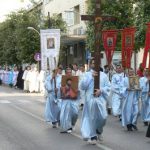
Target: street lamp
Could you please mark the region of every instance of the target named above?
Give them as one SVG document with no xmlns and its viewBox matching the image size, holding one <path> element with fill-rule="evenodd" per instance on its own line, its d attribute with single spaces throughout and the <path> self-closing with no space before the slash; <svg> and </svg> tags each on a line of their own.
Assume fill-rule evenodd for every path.
<svg viewBox="0 0 150 150">
<path fill-rule="evenodd" d="M 34 28 L 32 27 L 27 27 L 27 29 L 32 30 L 34 30 L 37 34 L 38 32 L 39 37 L 40 36 L 40 32 Z"/>
<path fill-rule="evenodd" d="M 38 32 L 39 37 L 40 36 L 40 32 L 34 28 L 32 27 L 27 27 L 27 29 L 32 30 L 34 30 L 37 34 Z M 40 61 L 38 61 L 38 70 L 40 73 L 40 67 L 41 69 L 40 65 Z"/>
</svg>

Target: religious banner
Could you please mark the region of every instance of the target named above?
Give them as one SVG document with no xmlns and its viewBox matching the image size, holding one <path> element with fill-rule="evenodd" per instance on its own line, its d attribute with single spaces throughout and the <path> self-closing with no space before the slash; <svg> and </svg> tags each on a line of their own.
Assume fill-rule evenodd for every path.
<svg viewBox="0 0 150 150">
<path fill-rule="evenodd" d="M 117 37 L 117 33 L 119 33 L 115 30 L 105 30 L 107 31 L 103 31 L 102 34 L 103 44 L 105 51 L 107 62 L 109 66 L 110 66 L 110 65 L 112 61 L 112 59 L 116 45 Z"/>
<path fill-rule="evenodd" d="M 131 66 L 131 62 L 132 54 L 134 47 L 134 43 L 135 33 L 136 29 L 133 27 L 129 28 L 127 28 L 123 29 L 122 34 L 122 66 L 125 68 L 130 68 Z"/>
<path fill-rule="evenodd" d="M 40 30 L 41 42 L 41 69 L 47 71 L 45 70 L 49 70 L 51 71 L 55 69 L 58 63 L 60 47 L 60 29 L 48 29 L 44 30 Z"/>
<path fill-rule="evenodd" d="M 142 67 L 145 68 L 146 67 L 147 57 L 148 57 L 148 53 L 150 53 L 150 23 L 148 23 L 147 26 L 146 36 L 145 45 L 144 53 L 143 58 Z M 150 67 L 150 60 L 149 62 L 149 69 Z"/>
</svg>

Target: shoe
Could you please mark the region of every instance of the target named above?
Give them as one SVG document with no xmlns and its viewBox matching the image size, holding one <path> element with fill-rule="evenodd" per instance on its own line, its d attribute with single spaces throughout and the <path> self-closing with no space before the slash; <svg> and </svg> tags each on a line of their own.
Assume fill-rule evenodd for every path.
<svg viewBox="0 0 150 150">
<path fill-rule="evenodd" d="M 132 129 L 132 125 L 130 124 L 127 125 L 127 130 L 130 131 L 134 131 Z"/>
<path fill-rule="evenodd" d="M 71 128 L 67 130 L 67 133 L 72 133 L 72 128 Z"/>
<path fill-rule="evenodd" d="M 57 128 L 57 126 L 56 122 L 52 122 L 52 126 L 53 128 Z"/>
<path fill-rule="evenodd" d="M 111 115 L 111 108 L 108 108 L 107 110 L 109 115 Z"/>
<path fill-rule="evenodd" d="M 121 115 L 118 116 L 119 118 L 120 123 L 122 120 Z"/>
<path fill-rule="evenodd" d="M 138 130 L 137 126 L 132 124 L 132 128 L 137 131 Z"/>
<path fill-rule="evenodd" d="M 147 126 L 148 126 L 148 122 L 144 122 L 144 125 Z"/>
<path fill-rule="evenodd" d="M 67 131 L 62 131 L 64 130 L 60 131 L 60 133 L 67 133 Z"/>
</svg>

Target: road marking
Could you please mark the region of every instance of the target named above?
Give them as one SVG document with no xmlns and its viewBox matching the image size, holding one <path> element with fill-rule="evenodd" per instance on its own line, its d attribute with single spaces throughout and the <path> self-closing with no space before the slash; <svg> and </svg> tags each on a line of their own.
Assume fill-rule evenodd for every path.
<svg viewBox="0 0 150 150">
<path fill-rule="evenodd" d="M 39 120 L 43 122 L 44 122 L 46 121 L 42 118 L 34 114 L 29 112 L 30 111 L 25 111 L 25 110 L 13 104 L 12 105 L 13 107 L 22 112 L 28 114 L 28 115 L 33 117 L 34 118 Z"/>
<path fill-rule="evenodd" d="M 0 100 L 0 103 L 3 104 L 7 104 L 12 103 L 10 101 L 6 100 Z"/>
<path fill-rule="evenodd" d="M 46 122 L 44 119 L 34 114 L 29 112 L 30 111 L 27 111 L 13 104 L 12 105 L 12 106 L 20 111 L 29 115 L 36 119 L 37 119 L 43 122 Z M 112 149 L 104 145 L 100 144 L 97 143 L 96 146 L 104 150 L 112 150 Z M 71 135 L 72 135 L 82 140 L 84 139 L 80 136 L 80 135 L 75 133 L 71 133 Z M 51 123 L 50 125 L 52 126 Z M 60 128 L 59 127 L 59 129 L 60 129 Z"/>
<path fill-rule="evenodd" d="M 30 103 L 32 101 L 26 100 L 17 100 L 18 102 L 23 103 Z"/>
</svg>

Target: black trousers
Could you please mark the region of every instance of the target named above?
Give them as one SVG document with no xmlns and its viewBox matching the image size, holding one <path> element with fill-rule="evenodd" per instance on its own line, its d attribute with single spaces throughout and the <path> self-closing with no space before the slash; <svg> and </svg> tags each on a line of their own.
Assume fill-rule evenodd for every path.
<svg viewBox="0 0 150 150">
<path fill-rule="evenodd" d="M 146 137 L 149 137 L 150 139 L 150 122 L 147 130 Z"/>
</svg>

